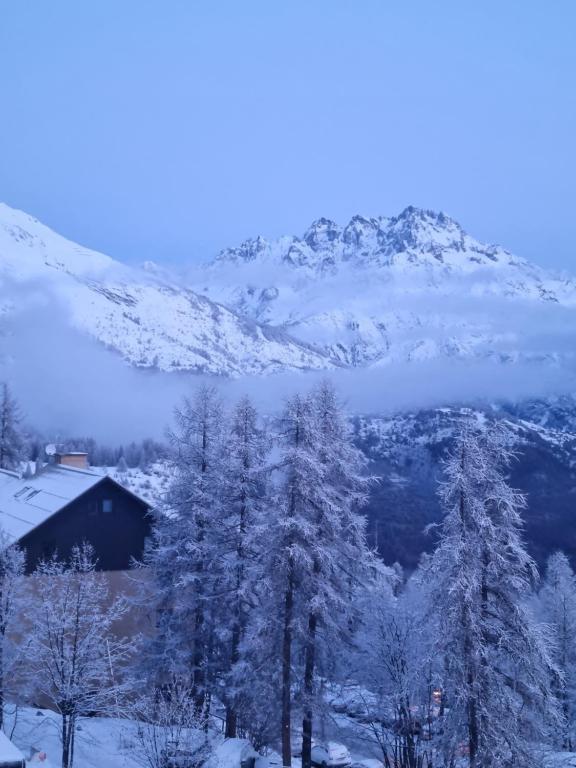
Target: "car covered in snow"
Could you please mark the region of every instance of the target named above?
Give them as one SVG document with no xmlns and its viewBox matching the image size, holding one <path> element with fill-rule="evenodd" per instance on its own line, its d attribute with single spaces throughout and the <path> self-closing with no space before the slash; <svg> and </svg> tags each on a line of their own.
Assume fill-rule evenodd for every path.
<svg viewBox="0 0 576 768">
<path fill-rule="evenodd" d="M 350 768 L 352 761 L 349 750 L 344 745 L 334 742 L 329 742 L 322 744 L 313 744 L 311 758 L 312 764 L 321 768 Z"/>
<path fill-rule="evenodd" d="M 259 756 L 255 763 L 255 768 L 283 768 L 282 759 L 278 753 L 273 752 L 265 756 Z"/>
<path fill-rule="evenodd" d="M 160 761 L 161 768 L 201 768 L 206 760 L 207 754 L 204 744 L 196 748 L 186 747 L 175 744 L 170 744 L 161 750 Z"/>
</svg>

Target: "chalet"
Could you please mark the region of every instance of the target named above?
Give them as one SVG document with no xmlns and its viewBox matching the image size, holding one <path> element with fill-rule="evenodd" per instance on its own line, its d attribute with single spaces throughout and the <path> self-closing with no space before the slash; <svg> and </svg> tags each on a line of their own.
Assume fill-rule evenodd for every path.
<svg viewBox="0 0 576 768">
<path fill-rule="evenodd" d="M 94 547 L 100 571 L 111 572 L 129 570 L 133 558 L 141 559 L 145 541 L 151 529 L 150 507 L 147 503 L 111 478 L 97 473 L 88 467 L 86 454 L 78 453 L 55 454 L 51 458 L 51 462 L 37 469 L 33 476 L 25 477 L 0 469 L 0 525 L 13 542 L 17 542 L 26 552 L 27 572 L 32 572 L 40 559 L 49 557 L 55 552 L 65 560 L 74 546 L 88 540 Z"/>
</svg>

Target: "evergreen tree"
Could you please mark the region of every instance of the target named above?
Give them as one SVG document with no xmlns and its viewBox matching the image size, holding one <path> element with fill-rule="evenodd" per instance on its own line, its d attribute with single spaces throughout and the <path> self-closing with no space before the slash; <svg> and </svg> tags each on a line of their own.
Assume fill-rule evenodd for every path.
<svg viewBox="0 0 576 768">
<path fill-rule="evenodd" d="M 326 383 L 309 396 L 296 395 L 287 402 L 280 423 L 281 454 L 278 466 L 281 474 L 274 514 L 270 516 L 266 536 L 267 547 L 263 554 L 264 570 L 260 591 L 261 603 L 258 614 L 255 643 L 264 654 L 258 668 L 267 670 L 266 686 L 278 685 L 281 704 L 282 759 L 285 766 L 291 765 L 291 741 L 293 694 L 297 681 L 303 697 L 303 766 L 309 766 L 314 708 L 318 701 L 315 685 L 318 662 L 336 649 L 349 632 L 359 574 L 371 562 L 364 536 L 364 520 L 353 511 L 363 502 L 368 481 L 362 475 L 365 459 L 352 445 L 346 422 L 331 386 Z"/>
<path fill-rule="evenodd" d="M 187 399 L 175 413 L 176 427 L 170 435 L 174 476 L 163 507 L 158 514 L 152 540 L 145 559 L 154 575 L 154 586 L 158 612 L 158 634 L 151 652 L 156 674 L 187 674 L 195 698 L 197 709 L 207 717 L 214 680 L 214 668 L 216 628 L 215 616 L 221 598 L 216 588 L 221 572 L 220 553 L 215 543 L 222 533 L 219 523 L 222 519 L 224 463 L 224 419 L 222 405 L 215 388 L 201 387 L 192 401 Z"/>
<path fill-rule="evenodd" d="M 292 700 L 294 681 L 294 645 L 297 640 L 303 641 L 303 630 L 306 611 L 301 592 L 304 577 L 309 574 L 312 565 L 311 554 L 313 531 L 310 525 L 310 501 L 322 484 L 322 468 L 316 457 L 317 435 L 312 398 L 297 394 L 287 402 L 281 421 L 282 456 L 280 461 L 284 477 L 279 494 L 276 519 L 272 523 L 269 539 L 270 547 L 266 570 L 267 581 L 264 605 L 265 628 L 276 646 L 281 670 L 280 686 L 282 758 L 284 766 L 291 766 Z M 280 632 L 274 637 L 275 624 Z"/>
<path fill-rule="evenodd" d="M 263 517 L 269 483 L 269 469 L 267 461 L 269 442 L 259 425 L 257 412 L 249 398 L 244 397 L 237 404 L 232 415 L 227 437 L 228 455 L 226 465 L 224 506 L 219 547 L 224 559 L 223 578 L 223 591 L 225 598 L 221 604 L 224 614 L 219 625 L 225 629 L 224 638 L 229 648 L 224 650 L 224 668 L 223 683 L 226 706 L 225 736 L 235 738 L 242 695 L 240 657 L 259 576 L 259 554 L 262 546 L 266 546 L 263 537 Z"/>
<path fill-rule="evenodd" d="M 0 731 L 4 725 L 4 708 L 7 684 L 11 677 L 17 661 L 15 644 L 11 640 L 11 633 L 14 617 L 23 607 L 21 594 L 25 563 L 25 557 L 23 551 L 13 543 L 3 529 L 0 529 Z"/>
<path fill-rule="evenodd" d="M 1 386 L 0 401 L 0 468 L 11 470 L 17 469 L 20 463 L 25 457 L 25 449 L 23 436 L 20 427 L 21 416 L 19 407 L 7 384 L 3 382 Z"/>
<path fill-rule="evenodd" d="M 454 749 L 460 739 L 465 738 L 470 768 L 502 768 L 537 765 L 530 745 L 543 737 L 547 718 L 555 712 L 555 699 L 550 693 L 550 683 L 554 670 L 545 633 L 526 608 L 526 600 L 537 574 L 536 566 L 526 552 L 521 538 L 523 497 L 506 483 L 503 470 L 513 457 L 503 431 L 497 428 L 477 430 L 467 426 L 459 436 L 456 447 L 446 463 L 446 480 L 440 492 L 446 513 L 442 526 L 440 541 L 432 561 L 432 571 L 435 580 L 434 605 L 439 620 L 438 647 L 444 658 L 446 682 L 450 704 L 448 733 Z"/>
<path fill-rule="evenodd" d="M 565 554 L 558 551 L 548 559 L 546 573 L 539 595 L 539 600 L 543 617 L 551 629 L 554 641 L 554 657 L 559 673 L 556 679 L 556 687 L 562 710 L 562 748 L 572 751 L 574 743 L 573 733 L 576 716 L 576 577 Z"/>
<path fill-rule="evenodd" d="M 319 652 L 336 648 L 343 638 L 348 637 L 354 610 L 354 599 L 360 581 L 368 581 L 372 559 L 366 544 L 365 533 L 365 519 L 356 512 L 365 503 L 370 479 L 365 475 L 366 458 L 352 443 L 350 429 L 333 387 L 325 380 L 313 393 L 311 402 L 314 432 L 311 460 L 318 465 L 318 485 L 305 501 L 309 518 L 308 545 L 308 558 L 304 565 L 300 583 L 304 589 L 307 618 L 304 642 L 303 716 L 302 767 L 310 768 L 313 728 L 313 710 L 315 695 L 315 678 Z"/>
</svg>

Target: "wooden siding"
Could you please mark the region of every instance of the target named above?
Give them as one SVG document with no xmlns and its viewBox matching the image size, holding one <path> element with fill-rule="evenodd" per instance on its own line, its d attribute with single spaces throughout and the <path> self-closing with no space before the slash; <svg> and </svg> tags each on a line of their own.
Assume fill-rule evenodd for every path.
<svg viewBox="0 0 576 768">
<path fill-rule="evenodd" d="M 145 539 L 149 536 L 152 522 L 147 505 L 109 478 L 104 478 L 98 484 L 76 499 L 22 538 L 19 543 L 26 552 L 26 568 L 28 573 L 32 572 L 40 559 L 50 557 L 56 550 L 60 558 L 67 558 L 74 545 L 87 541 L 94 547 L 98 561 L 98 569 L 102 571 L 123 571 L 129 569 L 133 558 L 140 560 L 143 554 Z"/>
</svg>

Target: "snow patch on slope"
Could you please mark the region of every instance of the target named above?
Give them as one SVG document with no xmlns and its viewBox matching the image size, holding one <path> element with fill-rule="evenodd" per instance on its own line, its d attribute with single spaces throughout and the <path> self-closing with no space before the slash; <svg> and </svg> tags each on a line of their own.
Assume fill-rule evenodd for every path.
<svg viewBox="0 0 576 768">
<path fill-rule="evenodd" d="M 233 376 L 244 374 L 333 367 L 327 357 L 307 345 L 290 338 L 285 330 L 265 326 L 190 290 L 180 286 L 149 266 L 147 270 L 131 269 L 102 254 L 81 247 L 63 238 L 28 215 L 0 205 L 0 280 L 3 288 L 0 302 L 4 311 L 16 310 L 25 297 L 39 292 L 68 314 L 72 325 L 122 355 L 129 363 L 141 367 L 153 367 L 164 371 L 183 370 Z M 49 308 L 46 313 L 48 331 L 50 313 Z"/>
<path fill-rule="evenodd" d="M 444 214 L 410 207 L 394 218 L 354 216 L 344 228 L 327 219 L 316 220 L 302 237 L 283 237 L 272 242 L 260 237 L 224 251 L 193 281 L 197 289 L 248 317 L 287 328 L 291 335 L 318 347 L 345 366 L 385 365 L 389 363 L 450 357 L 488 357 L 511 363 L 518 359 L 546 359 L 556 363 L 562 355 L 553 346 L 543 349 L 527 349 L 524 330 L 530 331 L 534 323 L 523 324 L 528 311 L 550 331 L 566 326 L 566 316 L 558 320 L 558 307 L 566 312 L 576 327 L 576 281 L 551 274 L 497 246 L 486 245 L 472 238 L 452 219 Z"/>
</svg>

